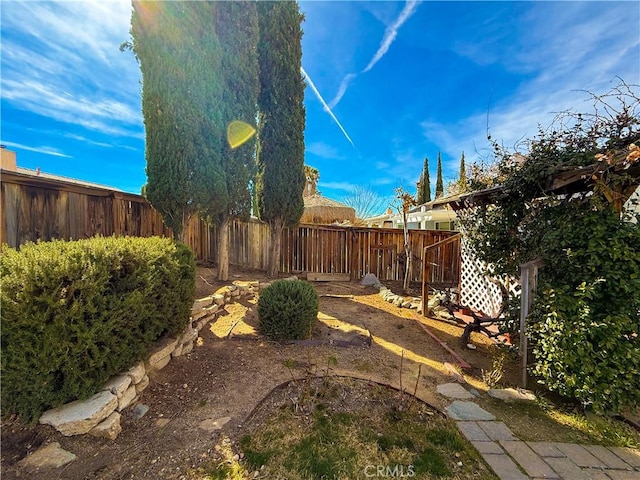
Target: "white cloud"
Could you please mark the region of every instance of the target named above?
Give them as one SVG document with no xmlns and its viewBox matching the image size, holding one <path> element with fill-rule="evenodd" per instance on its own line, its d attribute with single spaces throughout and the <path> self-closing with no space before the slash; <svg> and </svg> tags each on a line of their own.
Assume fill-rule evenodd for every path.
<svg viewBox="0 0 640 480">
<path fill-rule="evenodd" d="M 358 185 L 346 182 L 322 182 L 322 181 L 318 183 L 320 187 L 325 188 L 336 190 L 340 190 L 352 193 Z"/>
<path fill-rule="evenodd" d="M 22 150 L 30 151 L 42 154 L 59 157 L 68 158 L 72 158 L 71 156 L 63 153 L 56 149 L 52 147 L 46 146 L 34 147 L 28 146 L 21 144 L 12 142 L 8 142 L 2 141 L 1 143 L 6 146 L 17 149 Z"/>
<path fill-rule="evenodd" d="M 126 0 L 113 1 L 51 2 L 7 2 L 3 4 L 2 27 L 3 54 L 2 59 L 2 96 L 12 107 L 106 134 L 143 138 L 143 130 L 140 103 L 139 69 L 132 54 L 119 52 L 119 44 L 128 39 L 131 4 Z"/>
<path fill-rule="evenodd" d="M 344 159 L 345 157 L 334 147 L 323 142 L 313 142 L 306 146 L 306 151 L 317 156 L 328 159 Z"/>
<path fill-rule="evenodd" d="M 116 148 L 129 150 L 134 151 L 139 151 L 140 149 L 132 146 L 124 145 L 117 143 L 109 143 L 97 141 L 76 134 L 70 133 L 64 133 L 63 135 L 68 138 L 92 145 L 107 148 Z"/>
<path fill-rule="evenodd" d="M 141 113 L 133 109 L 131 105 L 107 98 L 93 98 L 71 93 L 53 85 L 32 80 L 20 81 L 2 77 L 2 90 L 3 98 L 25 110 L 62 122 L 81 126 L 89 130 L 97 131 L 104 134 L 123 136 L 138 138 L 144 138 Z"/>
<path fill-rule="evenodd" d="M 394 179 L 386 176 L 380 176 L 372 180 L 372 185 L 379 186 L 388 185 L 393 184 L 398 182 Z"/>
<path fill-rule="evenodd" d="M 95 118 L 115 120 L 128 124 L 139 124 L 142 120 L 141 113 L 130 105 L 114 100 L 105 98 L 99 99 L 94 99 L 81 95 L 73 94 L 66 90 L 61 90 L 48 84 L 29 80 L 20 81 L 3 79 L 3 98 L 19 103 L 35 113 L 55 118 L 59 120 L 68 121 L 70 115 L 79 117 L 78 121 Z"/>
</svg>

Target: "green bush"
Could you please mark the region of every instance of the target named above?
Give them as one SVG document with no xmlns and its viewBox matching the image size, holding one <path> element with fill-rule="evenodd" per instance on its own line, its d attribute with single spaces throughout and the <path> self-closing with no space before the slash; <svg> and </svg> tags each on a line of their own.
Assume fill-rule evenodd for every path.
<svg viewBox="0 0 640 480">
<path fill-rule="evenodd" d="M 19 251 L 3 246 L 0 258 L 1 298 L 1 369 L 2 381 L 1 404 L 4 415 L 17 413 L 27 420 L 35 420 L 45 410 L 73 400 L 86 398 L 97 392 L 108 378 L 128 368 L 145 357 L 150 346 L 163 334 L 174 335 L 183 330 L 188 321 L 195 294 L 195 264 L 193 254 L 187 247 L 163 238 L 99 237 L 85 240 L 30 243 L 21 246 Z"/>
<path fill-rule="evenodd" d="M 579 400 L 599 412 L 618 412 L 626 407 L 634 408 L 640 405 L 640 224 L 621 221 L 614 211 L 608 215 L 590 208 L 567 207 L 566 211 L 554 214 L 555 224 L 572 226 L 549 234 L 557 238 L 549 239 L 558 247 L 553 250 L 547 248 L 547 265 L 539 272 L 539 293 L 529 319 L 533 349 L 536 361 L 533 370 L 550 389 Z"/>
<path fill-rule="evenodd" d="M 313 286 L 306 282 L 298 280 L 279 280 L 274 282 L 261 293 L 258 303 L 259 326 L 260 332 L 272 339 L 277 341 L 309 338 L 317 319 L 319 302 L 317 294 Z"/>
</svg>

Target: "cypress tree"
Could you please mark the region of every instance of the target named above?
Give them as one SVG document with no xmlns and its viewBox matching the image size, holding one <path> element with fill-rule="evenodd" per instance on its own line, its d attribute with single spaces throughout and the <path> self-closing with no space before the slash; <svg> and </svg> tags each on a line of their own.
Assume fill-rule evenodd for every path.
<svg viewBox="0 0 640 480">
<path fill-rule="evenodd" d="M 459 181 L 460 191 L 462 192 L 466 192 L 467 190 L 467 178 L 466 173 L 465 156 L 463 151 L 462 154 L 460 162 Z"/>
<path fill-rule="evenodd" d="M 275 276 L 279 268 L 282 229 L 286 226 L 291 227 L 297 224 L 304 210 L 302 195 L 305 183 L 304 162 L 304 143 L 305 111 L 303 103 L 304 95 L 304 82 L 301 75 L 302 37 L 301 23 L 304 19 L 296 1 L 262 1 L 257 3 L 260 37 L 258 45 L 258 56 L 260 72 L 260 93 L 258 99 L 261 120 L 255 185 L 257 205 L 260 218 L 268 223 L 271 229 L 271 248 L 269 259 L 268 276 Z"/>
<path fill-rule="evenodd" d="M 423 168 L 420 179 L 418 183 L 418 187 L 417 204 L 420 205 L 431 201 L 430 181 L 429 170 L 428 157 L 425 157 Z"/>
<path fill-rule="evenodd" d="M 417 183 L 416 184 L 417 189 L 416 194 L 416 196 L 415 200 L 417 205 L 421 204 L 423 199 L 422 188 L 423 183 L 424 179 L 424 172 L 422 171 L 420 175 L 420 177 Z"/>
<path fill-rule="evenodd" d="M 142 106 L 146 135 L 146 147 L 145 151 L 147 180 L 146 195 L 151 204 L 160 212 L 166 225 L 173 229 L 175 239 L 184 239 L 185 229 L 191 216 L 205 206 L 225 202 L 227 196 L 224 186 L 224 174 L 214 160 L 220 153 L 221 136 L 211 133 L 223 130 L 222 118 L 218 108 L 220 102 L 222 87 L 219 76 L 222 51 L 212 23 L 212 11 L 210 2 L 150 2 L 134 1 L 131 23 L 131 47 L 142 71 Z"/>
<path fill-rule="evenodd" d="M 224 86 L 220 110 L 224 126 L 228 126 L 233 120 L 240 120 L 254 127 L 257 110 L 257 99 L 259 88 L 257 47 L 258 39 L 258 20 L 255 2 L 241 1 L 214 2 L 215 16 L 215 27 L 223 52 L 221 68 Z M 220 168 L 224 173 L 226 196 L 226 203 L 209 205 L 207 212 L 217 226 L 218 280 L 228 280 L 229 246 L 229 221 L 234 218 L 248 219 L 251 209 L 251 197 L 249 186 L 255 171 L 255 137 L 236 148 L 232 148 L 227 141 L 221 141 Z M 215 134 L 224 135 L 226 128 L 221 132 L 211 132 Z"/>
<path fill-rule="evenodd" d="M 442 174 L 442 170 L 441 155 L 439 151 L 438 153 L 437 170 L 437 179 L 436 184 L 435 197 L 436 199 L 442 196 L 444 191 Z"/>
</svg>

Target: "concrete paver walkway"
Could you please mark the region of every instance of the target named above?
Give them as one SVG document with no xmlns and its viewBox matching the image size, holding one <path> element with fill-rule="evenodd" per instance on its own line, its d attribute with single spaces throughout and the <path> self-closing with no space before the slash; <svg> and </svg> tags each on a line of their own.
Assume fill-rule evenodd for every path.
<svg viewBox="0 0 640 480">
<path fill-rule="evenodd" d="M 446 409 L 450 417 L 455 420 L 460 431 L 473 445 L 501 480 L 539 480 L 544 479 L 567 480 L 640 480 L 640 450 L 630 448 L 608 447 L 557 442 L 527 442 L 519 440 L 504 423 L 487 419 L 491 414 L 472 402 L 463 402 L 456 400 Z M 451 387 L 437 390 L 446 396 Z M 460 398 L 459 393 L 452 398 Z"/>
<path fill-rule="evenodd" d="M 456 423 L 460 431 L 475 447 L 501 480 L 555 479 L 570 480 L 640 480 L 640 451 L 630 448 L 608 447 L 552 442 L 525 442 L 517 439 L 503 422 L 489 421 L 460 421 Z M 502 439 L 510 436 L 509 440 Z"/>
</svg>

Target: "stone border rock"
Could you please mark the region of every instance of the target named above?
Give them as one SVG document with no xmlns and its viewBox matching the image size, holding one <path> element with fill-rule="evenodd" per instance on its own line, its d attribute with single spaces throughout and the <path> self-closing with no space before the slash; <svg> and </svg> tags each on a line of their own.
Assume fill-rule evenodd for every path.
<svg viewBox="0 0 640 480">
<path fill-rule="evenodd" d="M 365 286 L 371 286 L 379 289 L 379 295 L 386 301 L 398 307 L 417 310 L 418 314 L 422 312 L 422 302 L 421 298 L 413 297 L 406 297 L 394 294 L 391 290 L 384 286 L 374 274 L 369 273 L 364 276 L 360 283 Z"/>
<path fill-rule="evenodd" d="M 422 298 L 403 296 L 395 294 L 378 280 L 374 274 L 369 273 L 364 276 L 360 283 L 362 286 L 371 286 L 379 290 L 379 295 L 386 301 L 400 308 L 414 309 L 421 315 L 423 311 Z M 441 294 L 431 296 L 427 306 L 428 310 L 434 314 L 438 315 L 438 318 L 456 325 L 458 325 L 445 307 L 441 305 L 443 298 Z"/>
<path fill-rule="evenodd" d="M 156 344 L 145 361 L 139 362 L 128 370 L 111 378 L 97 393 L 87 400 L 74 401 L 47 411 L 40 417 L 39 422 L 50 425 L 66 436 L 87 434 L 114 440 L 121 431 L 120 419 L 122 410 L 135 406 L 141 394 L 149 384 L 149 373 L 163 369 L 174 358 L 191 353 L 201 330 L 216 318 L 218 312 L 226 305 L 244 297 L 253 297 L 259 289 L 267 287 L 270 283 L 246 282 L 237 281 L 232 284 L 221 288 L 209 296 L 195 301 L 192 308 L 190 320 L 183 333 L 176 338 L 163 338 Z"/>
</svg>

